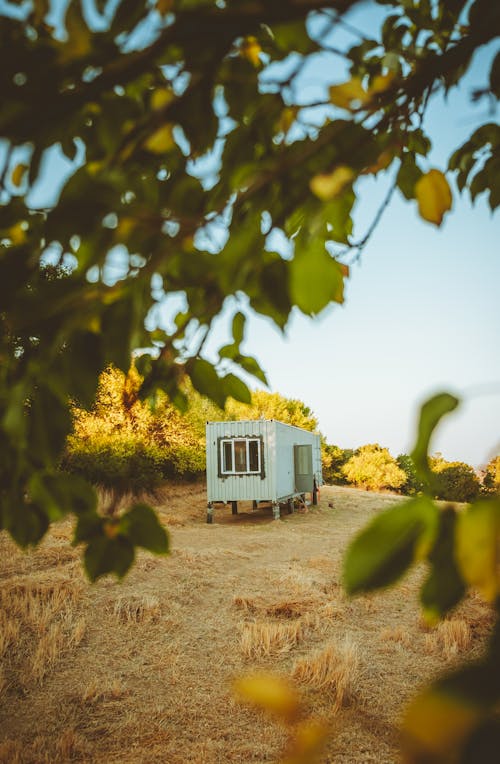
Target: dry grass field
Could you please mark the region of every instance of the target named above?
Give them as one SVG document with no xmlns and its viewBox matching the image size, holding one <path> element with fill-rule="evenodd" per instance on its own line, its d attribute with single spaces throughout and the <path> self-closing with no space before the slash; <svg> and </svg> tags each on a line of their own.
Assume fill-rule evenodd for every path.
<svg viewBox="0 0 500 764">
<path fill-rule="evenodd" d="M 160 516 L 171 531 L 172 555 L 161 559 L 141 553 L 134 569 L 121 584 L 110 578 L 88 585 L 80 567 L 79 552 L 67 544 L 72 531 L 68 520 L 55 526 L 39 548 L 24 554 L 0 534 L 0 763 L 21 764 L 52 762 L 161 762 L 169 764 L 278 761 L 287 739 L 287 730 L 269 716 L 237 703 L 231 688 L 233 679 L 255 669 L 275 672 L 288 678 L 299 690 L 308 713 L 331 720 L 332 734 L 324 761 L 348 764 L 398 762 L 397 722 L 406 701 L 436 673 L 479 654 L 491 624 L 491 614 L 479 599 L 470 597 L 453 616 L 433 630 L 425 629 L 418 610 L 417 590 L 422 572 L 414 573 L 393 590 L 374 596 L 347 600 L 340 583 L 341 559 L 349 538 L 378 511 L 402 500 L 398 497 L 337 487 L 322 489 L 320 505 L 273 522 L 269 507 L 252 511 L 250 504 L 234 517 L 228 509 L 216 509 L 214 525 L 206 525 L 204 485 L 174 487 L 159 500 Z"/>
</svg>

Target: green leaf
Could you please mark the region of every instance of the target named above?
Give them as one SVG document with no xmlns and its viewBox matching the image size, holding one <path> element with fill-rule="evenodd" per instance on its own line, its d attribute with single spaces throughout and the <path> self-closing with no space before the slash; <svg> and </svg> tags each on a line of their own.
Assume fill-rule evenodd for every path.
<svg viewBox="0 0 500 764">
<path fill-rule="evenodd" d="M 104 521 L 102 517 L 97 514 L 98 513 L 96 511 L 84 513 L 78 516 L 78 520 L 75 529 L 72 544 L 74 546 L 81 542 L 89 541 L 101 537 L 103 532 L 102 530 Z"/>
<path fill-rule="evenodd" d="M 266 385 L 267 385 L 267 378 L 264 372 L 261 368 L 256 359 L 250 356 L 236 356 L 235 362 L 245 371 L 253 376 L 258 379 Z"/>
<path fill-rule="evenodd" d="M 243 340 L 244 336 L 244 331 L 246 319 L 243 313 L 237 312 L 233 318 L 232 327 L 232 331 L 234 342 L 239 346 Z"/>
<path fill-rule="evenodd" d="M 401 166 L 398 172 L 396 180 L 397 185 L 405 198 L 409 200 L 415 198 L 415 186 L 417 182 L 423 175 L 422 171 L 416 163 L 414 155 L 410 153 L 405 153 L 401 161 Z"/>
<path fill-rule="evenodd" d="M 221 358 L 227 358 L 233 360 L 238 356 L 239 352 L 239 346 L 233 343 L 232 344 L 228 344 L 220 348 L 218 352 Z"/>
<path fill-rule="evenodd" d="M 390 509 L 377 517 L 359 534 L 350 545 L 344 560 L 343 576 L 345 588 L 350 595 L 365 592 L 393 584 L 400 578 L 415 560 L 424 556 L 432 545 L 437 532 L 438 516 L 438 509 L 429 498 L 422 496 Z"/>
<path fill-rule="evenodd" d="M 212 364 L 203 359 L 195 359 L 190 370 L 190 377 L 194 387 L 202 394 L 210 398 L 222 408 L 224 407 L 226 397 L 223 386 L 223 383 Z"/>
<path fill-rule="evenodd" d="M 290 292 L 292 301 L 297 305 L 302 312 L 308 315 L 313 315 L 318 313 L 333 301 L 343 302 L 343 275 L 340 265 L 326 252 L 323 241 L 316 240 L 311 241 L 307 249 L 301 249 L 290 263 Z"/>
<path fill-rule="evenodd" d="M 59 459 L 67 436 L 71 428 L 71 418 L 66 402 L 56 395 L 46 386 L 41 386 L 32 394 L 29 412 L 29 441 L 34 463 L 41 465 L 54 465 Z"/>
<path fill-rule="evenodd" d="M 91 541 L 85 551 L 84 556 L 84 562 L 86 571 L 91 581 L 95 581 L 100 577 L 108 573 L 115 573 L 120 579 L 124 576 L 131 566 L 134 560 L 134 548 L 132 543 L 129 539 L 119 535 L 114 538 L 109 538 L 104 535 Z"/>
<path fill-rule="evenodd" d="M 432 622 L 443 616 L 461 600 L 465 592 L 465 586 L 455 559 L 455 537 L 456 513 L 453 507 L 449 506 L 440 512 L 439 519 L 439 528 L 435 544 L 428 557 L 431 565 L 431 571 L 421 590 L 421 602 L 427 617 Z"/>
<path fill-rule="evenodd" d="M 296 52 L 304 55 L 312 52 L 318 49 L 318 44 L 312 39 L 308 35 L 305 21 L 293 21 L 286 24 L 274 25 L 272 31 L 275 42 L 278 48 L 288 55 L 292 52 Z"/>
<path fill-rule="evenodd" d="M 81 513 L 93 512 L 97 504 L 97 498 L 93 489 L 81 476 L 64 473 L 37 472 L 32 475 L 28 487 L 30 498 L 41 507 L 51 521 L 58 520 L 70 512 Z"/>
<path fill-rule="evenodd" d="M 411 455 L 413 461 L 419 478 L 429 486 L 432 484 L 432 476 L 428 460 L 428 454 L 429 444 L 433 433 L 443 416 L 457 408 L 459 404 L 459 399 L 448 393 L 441 393 L 434 396 L 424 403 L 421 408 L 418 429 L 417 440 Z"/>
<path fill-rule="evenodd" d="M 426 156 L 431 148 L 431 141 L 420 128 L 408 133 L 407 147 L 410 151 Z"/>
<path fill-rule="evenodd" d="M 247 404 L 251 404 L 251 394 L 246 384 L 240 379 L 232 374 L 227 374 L 223 379 L 225 394 L 226 392 L 227 397 L 231 397 L 236 400 Z"/>
<path fill-rule="evenodd" d="M 154 511 L 150 506 L 143 503 L 138 503 L 133 505 L 127 513 L 121 518 L 120 525 L 120 531 L 127 535 L 131 542 L 135 545 L 140 546 L 148 550 L 157 554 L 166 554 L 169 550 L 169 541 L 167 532 L 160 523 L 158 517 Z"/>
<path fill-rule="evenodd" d="M 464 512 L 460 514 L 457 525 L 456 538 L 456 556 L 459 568 L 463 577 L 468 584 L 477 588 L 486 600 L 493 601 L 500 593 L 500 567 L 499 563 L 500 535 L 500 498 L 478 500 Z"/>
<path fill-rule="evenodd" d="M 49 525 L 48 516 L 37 505 L 25 503 L 19 503 L 16 507 L 16 511 L 11 514 L 7 525 L 7 529 L 16 543 L 23 547 L 38 543 L 45 533 Z"/>
</svg>

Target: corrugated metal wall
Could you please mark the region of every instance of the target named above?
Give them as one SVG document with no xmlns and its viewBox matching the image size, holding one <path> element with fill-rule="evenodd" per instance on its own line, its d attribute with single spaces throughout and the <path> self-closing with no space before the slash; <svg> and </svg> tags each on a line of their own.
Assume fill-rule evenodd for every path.
<svg viewBox="0 0 500 764">
<path fill-rule="evenodd" d="M 313 470 L 316 475 L 321 476 L 321 459 L 319 435 L 273 420 L 246 420 L 233 422 L 208 422 L 206 429 L 207 502 L 222 501 L 226 502 L 242 500 L 275 501 L 295 494 L 293 445 L 313 445 Z M 262 437 L 263 447 L 261 457 L 264 461 L 264 478 L 260 475 L 233 475 L 219 476 L 219 446 L 221 438 L 234 438 Z"/>
</svg>

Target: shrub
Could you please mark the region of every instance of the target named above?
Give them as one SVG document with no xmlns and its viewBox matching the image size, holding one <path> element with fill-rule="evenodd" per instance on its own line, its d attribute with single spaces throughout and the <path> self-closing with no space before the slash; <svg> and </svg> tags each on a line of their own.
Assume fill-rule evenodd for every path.
<svg viewBox="0 0 500 764">
<path fill-rule="evenodd" d="M 358 449 L 342 468 L 344 474 L 350 483 L 371 490 L 398 489 L 406 482 L 406 474 L 398 465 L 387 449 L 381 447 L 377 444 L 369 444 Z"/>
<path fill-rule="evenodd" d="M 344 465 L 352 456 L 354 452 L 350 449 L 343 449 L 338 446 L 324 443 L 322 447 L 322 463 L 323 479 L 325 483 L 342 485 L 348 482 L 346 477 L 342 469 Z"/>
<path fill-rule="evenodd" d="M 405 473 L 406 481 L 399 487 L 402 494 L 409 495 L 414 495 L 422 491 L 424 486 L 421 480 L 418 478 L 414 463 L 411 457 L 407 454 L 400 454 L 396 459 L 397 466 Z"/>
<path fill-rule="evenodd" d="M 474 470 L 470 465 L 462 462 L 447 462 L 439 455 L 430 458 L 430 466 L 435 476 L 434 491 L 436 498 L 447 501 L 466 502 L 472 501 L 479 495 L 481 487 L 481 483 Z"/>
</svg>

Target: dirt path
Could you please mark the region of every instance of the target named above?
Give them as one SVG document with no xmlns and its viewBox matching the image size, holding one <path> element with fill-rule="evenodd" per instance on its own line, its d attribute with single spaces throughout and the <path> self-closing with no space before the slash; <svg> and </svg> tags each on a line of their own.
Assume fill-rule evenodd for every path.
<svg viewBox="0 0 500 764">
<path fill-rule="evenodd" d="M 324 762 L 398 762 L 396 723 L 404 702 L 445 663 L 454 660 L 452 652 L 445 655 L 437 633 L 428 633 L 421 625 L 416 596 L 418 573 L 394 590 L 375 597 L 346 600 L 340 585 L 341 558 L 349 538 L 377 511 L 402 499 L 343 488 L 324 488 L 319 507 L 273 521 L 269 507 L 232 516 L 230 510 L 217 509 L 213 526 L 205 523 L 205 498 L 203 485 L 173 491 L 158 509 L 170 529 L 173 553 L 165 559 L 141 555 L 133 572 L 120 584 L 108 579 L 90 587 L 83 579 L 78 563 L 67 549 L 68 527 L 54 534 L 35 552 L 23 557 L 0 537 L 0 583 L 5 591 L 34 591 L 34 581 L 45 584 L 45 606 L 53 604 L 47 591 L 65 585 L 65 602 L 44 619 L 22 612 L 16 616 L 22 627 L 19 638 L 4 653 L 3 693 L 0 697 L 0 762 L 166 762 L 170 764 L 277 761 L 287 736 L 278 724 L 234 701 L 231 680 L 256 667 L 291 676 L 299 660 L 310 660 L 327 645 L 351 646 L 359 660 L 349 690 L 335 719 L 335 731 Z M 301 687 L 308 711 L 333 717 L 335 692 Z M 478 603 L 472 603 L 474 626 L 469 628 L 468 652 L 474 654 L 485 634 L 486 616 Z M 46 642 L 46 674 L 35 673 Z M 49 647 L 54 624 L 59 624 L 58 649 Z"/>
</svg>

